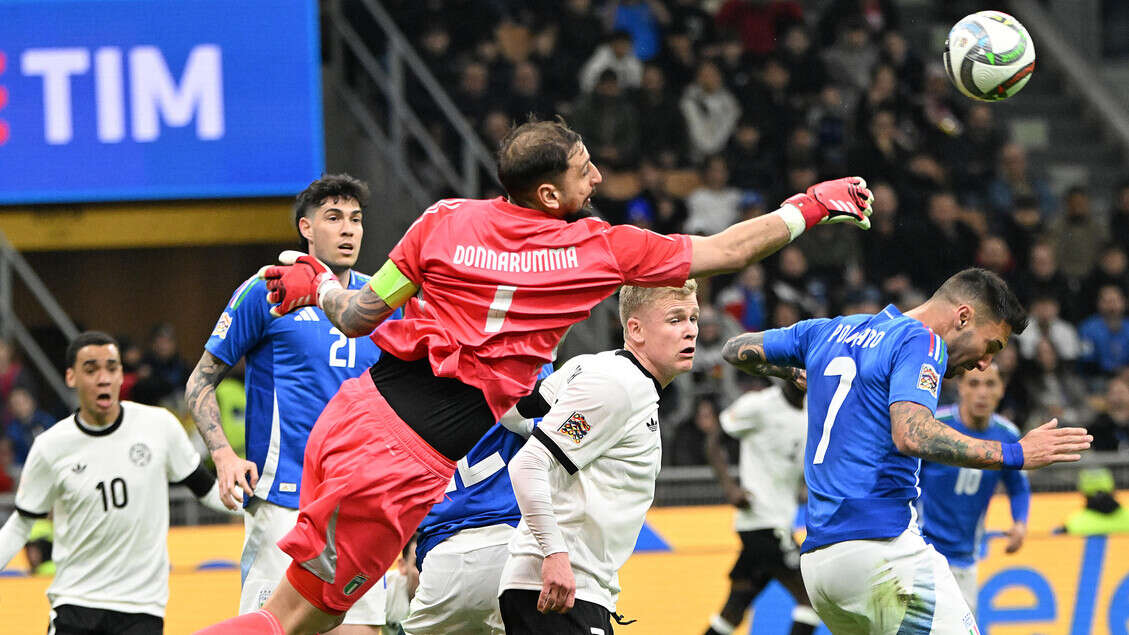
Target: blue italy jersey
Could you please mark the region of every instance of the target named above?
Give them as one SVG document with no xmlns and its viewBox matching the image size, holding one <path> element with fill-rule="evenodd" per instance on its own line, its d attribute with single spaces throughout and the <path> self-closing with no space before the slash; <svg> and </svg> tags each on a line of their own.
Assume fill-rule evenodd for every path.
<svg viewBox="0 0 1129 635">
<path fill-rule="evenodd" d="M 298 508 L 304 449 L 311 429 L 327 402 L 335 395 L 344 380 L 358 376 L 379 358 L 380 351 L 369 337 L 350 339 L 340 332 L 317 306 L 304 307 L 279 318 L 270 315 L 265 281 L 254 276 L 236 290 L 205 345 L 206 350 L 232 367 L 242 358 L 246 358 L 245 386 L 247 397 L 245 417 L 247 458 L 257 465 L 260 477 L 254 492 L 256 496 L 288 508 Z M 368 277 L 352 271 L 349 289 L 360 289 L 367 283 Z M 390 319 L 400 317 L 399 310 Z"/>
<path fill-rule="evenodd" d="M 982 522 L 999 480 L 1003 481 L 1010 500 L 1012 517 L 1016 522 L 1026 522 L 1030 501 L 1030 488 L 1025 474 L 1019 470 L 984 470 L 959 467 L 924 461 L 921 472 L 921 497 L 918 505 L 923 536 L 954 565 L 964 567 L 974 565 L 982 536 Z M 1005 418 L 993 414 L 987 428 L 983 431 L 968 427 L 961 421 L 958 408 L 951 406 L 937 410 L 937 419 L 968 436 L 1007 443 L 1019 441 L 1019 430 Z"/>
<path fill-rule="evenodd" d="M 438 544 L 461 530 L 505 523 L 515 528 L 522 516 L 514 495 L 507 467 L 508 463 L 527 441 L 524 437 L 496 423 L 458 463 L 456 472 L 449 485 L 444 500 L 434 506 L 418 528 L 417 565 L 421 570 L 427 553 Z M 552 364 L 544 364 L 537 379 L 544 379 L 554 372 Z"/>
<path fill-rule="evenodd" d="M 892 441 L 889 407 L 899 401 L 916 402 L 934 412 L 948 356 L 942 339 L 916 319 L 904 317 L 892 304 L 877 314 L 806 320 L 784 329 L 766 331 L 764 341 L 767 358 L 773 363 L 806 368 L 808 388 L 808 425 L 804 472 L 809 493 L 806 508 L 807 534 L 802 551 L 847 540 L 889 538 L 901 534 L 914 521 L 920 460 L 900 453 Z"/>
</svg>

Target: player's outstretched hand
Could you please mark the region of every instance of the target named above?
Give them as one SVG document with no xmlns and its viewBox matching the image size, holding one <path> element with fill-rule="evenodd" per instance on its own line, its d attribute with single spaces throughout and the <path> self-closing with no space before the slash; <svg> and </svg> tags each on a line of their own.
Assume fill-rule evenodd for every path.
<svg viewBox="0 0 1129 635">
<path fill-rule="evenodd" d="M 288 249 L 279 255 L 280 266 L 268 266 L 261 269 L 259 275 L 265 279 L 268 291 L 267 300 L 273 305 L 270 311 L 277 318 L 303 306 L 317 305 L 330 288 L 341 288 L 340 283 L 326 265 L 313 256 Z"/>
<path fill-rule="evenodd" d="M 860 177 L 846 177 L 818 183 L 808 188 L 805 193 L 793 195 L 784 201 L 784 205 L 792 205 L 801 211 L 808 228 L 818 224 L 851 223 L 865 230 L 870 228 L 871 205 L 874 199 L 872 192 L 866 186 L 866 181 Z"/>
<path fill-rule="evenodd" d="M 749 509 L 751 506 L 750 493 L 746 490 L 738 486 L 734 486 L 727 489 L 725 493 L 727 502 L 739 509 Z"/>
<path fill-rule="evenodd" d="M 211 454 L 217 471 L 217 484 L 221 501 L 225 506 L 233 511 L 240 510 L 244 493 L 249 497 L 254 495 L 254 489 L 258 479 L 257 467 L 254 462 L 240 458 L 229 445 L 217 449 Z"/>
<path fill-rule="evenodd" d="M 1080 453 L 1090 448 L 1093 437 L 1087 433 L 1085 429 L 1074 427 L 1058 428 L 1058 422 L 1056 418 L 1028 432 L 1019 442 L 1022 447 L 1024 460 L 1023 469 L 1037 469 L 1053 463 L 1078 461 L 1082 458 Z"/>
<path fill-rule="evenodd" d="M 543 585 L 538 600 L 537 608 L 539 612 L 544 613 L 552 612 L 565 613 L 574 606 L 576 589 L 575 579 L 567 552 L 556 552 L 544 558 L 542 569 L 542 575 Z"/>
<path fill-rule="evenodd" d="M 1027 533 L 1026 524 L 1022 522 L 1015 522 L 1006 534 L 1007 540 L 1007 544 L 1005 548 L 1005 553 L 1009 554 L 1016 553 L 1022 546 Z"/>
</svg>

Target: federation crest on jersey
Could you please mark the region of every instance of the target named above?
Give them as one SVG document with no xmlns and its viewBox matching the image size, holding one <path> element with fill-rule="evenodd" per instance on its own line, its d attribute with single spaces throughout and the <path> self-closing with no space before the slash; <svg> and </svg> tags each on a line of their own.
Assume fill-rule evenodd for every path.
<svg viewBox="0 0 1129 635">
<path fill-rule="evenodd" d="M 921 367 L 917 383 L 917 388 L 929 392 L 934 398 L 938 398 L 938 390 L 940 382 L 940 378 L 938 372 L 931 364 L 925 363 Z"/>
<path fill-rule="evenodd" d="M 147 445 L 143 443 L 136 443 L 129 449 L 129 457 L 132 462 L 139 467 L 143 467 L 149 463 L 151 459 L 151 452 Z"/>
<path fill-rule="evenodd" d="M 217 322 L 211 335 L 221 339 L 225 339 L 232 322 L 231 314 L 225 311 L 224 311 Z"/>
<path fill-rule="evenodd" d="M 558 431 L 572 439 L 576 444 L 580 444 L 583 439 L 590 430 L 590 425 L 582 414 L 578 412 L 574 412 L 558 427 Z"/>
</svg>

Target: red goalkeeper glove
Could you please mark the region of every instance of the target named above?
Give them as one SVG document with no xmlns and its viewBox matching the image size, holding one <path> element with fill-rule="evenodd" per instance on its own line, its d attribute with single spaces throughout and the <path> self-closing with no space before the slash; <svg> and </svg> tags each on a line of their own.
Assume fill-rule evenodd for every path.
<svg viewBox="0 0 1129 635">
<path fill-rule="evenodd" d="M 798 209 L 803 216 L 807 229 L 817 224 L 851 223 L 865 230 L 870 228 L 870 216 L 872 212 L 873 193 L 867 188 L 865 180 L 859 177 L 847 177 L 818 183 L 808 188 L 805 193 L 797 194 L 785 200 L 783 205 L 791 205 Z"/>
<path fill-rule="evenodd" d="M 290 250 L 280 253 L 279 260 L 282 266 L 266 266 L 259 273 L 265 279 L 268 291 L 267 300 L 273 305 L 270 311 L 277 318 L 301 307 L 315 304 L 320 307 L 325 294 L 331 289 L 342 288 L 340 282 L 324 263 L 313 256 Z"/>
</svg>

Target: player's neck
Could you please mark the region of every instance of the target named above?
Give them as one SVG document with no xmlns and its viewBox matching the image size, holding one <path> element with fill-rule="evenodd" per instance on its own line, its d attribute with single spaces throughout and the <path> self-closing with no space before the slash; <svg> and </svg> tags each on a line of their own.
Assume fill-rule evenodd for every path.
<svg viewBox="0 0 1129 635">
<path fill-rule="evenodd" d="M 659 372 L 658 366 L 652 362 L 649 358 L 629 343 L 625 341 L 624 349 L 630 352 L 644 369 L 664 388 L 668 386 L 673 380 L 673 375 L 665 375 Z"/>
<path fill-rule="evenodd" d="M 991 415 L 981 418 L 976 418 L 969 412 L 963 404 L 959 408 L 960 417 L 965 426 L 972 429 L 980 431 L 986 430 L 990 422 Z"/>
<path fill-rule="evenodd" d="M 948 336 L 951 323 L 949 319 L 951 312 L 951 306 L 944 306 L 930 300 L 918 306 L 903 313 L 903 315 L 916 319 L 943 339 Z"/>
<path fill-rule="evenodd" d="M 104 416 L 100 416 L 80 406 L 77 414 L 79 421 L 83 426 L 94 429 L 105 428 L 114 423 L 119 417 L 121 410 L 120 402 L 115 404 L 111 411 Z"/>
</svg>

